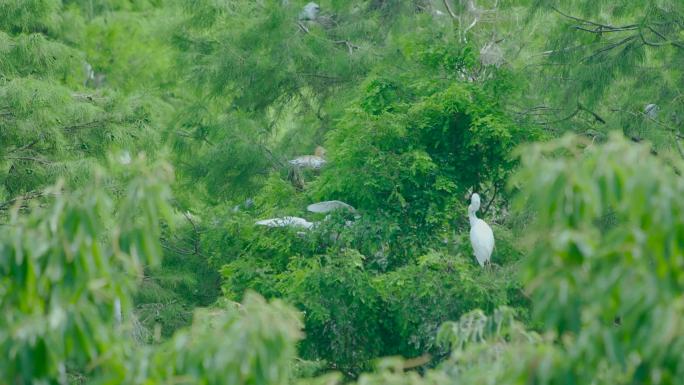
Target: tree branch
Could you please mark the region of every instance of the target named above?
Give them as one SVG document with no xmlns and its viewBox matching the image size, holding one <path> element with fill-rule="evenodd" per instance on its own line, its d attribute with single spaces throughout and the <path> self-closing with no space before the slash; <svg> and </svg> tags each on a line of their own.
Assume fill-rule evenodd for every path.
<svg viewBox="0 0 684 385">
<path fill-rule="evenodd" d="M 458 18 L 451 7 L 449 0 L 443 0 L 443 2 L 447 11 L 449 14 L 453 19 L 457 19 Z"/>
<path fill-rule="evenodd" d="M 33 157 L 29 157 L 21 156 L 14 157 L 10 156 L 5 158 L 6 159 L 16 160 L 31 161 L 39 163 L 46 165 L 50 165 L 52 162 L 45 160 Z"/>
<path fill-rule="evenodd" d="M 597 51 L 591 55 L 581 60 L 583 61 L 587 61 L 592 59 L 603 53 L 611 50 L 635 39 L 638 37 L 638 34 L 634 34 L 636 35 L 631 35 L 615 43 L 609 45 Z"/>
<path fill-rule="evenodd" d="M 635 30 L 639 28 L 638 24 L 634 24 L 623 26 L 615 27 L 615 26 L 603 24 L 584 19 L 579 18 L 565 13 L 561 11 L 556 7 L 552 7 L 553 10 L 562 16 L 573 20 L 581 23 L 585 25 L 590 25 L 598 28 L 603 32 L 614 32 L 631 30 Z M 597 33 L 600 31 L 597 31 L 593 33 Z M 594 32 L 590 31 L 588 32 Z"/>
<path fill-rule="evenodd" d="M 15 148 L 11 150 L 9 150 L 7 154 L 11 154 L 20 151 L 25 150 L 30 148 L 37 143 L 40 139 L 35 139 L 35 140 L 23 146 Z"/>
<path fill-rule="evenodd" d="M 581 110 L 589 113 L 594 117 L 596 121 L 598 121 L 603 124 L 606 124 L 606 122 L 603 118 L 593 111 L 588 109 L 582 105 L 583 104 L 578 103 L 578 110 Z"/>
<path fill-rule="evenodd" d="M 11 206 L 17 202 L 24 201 L 28 201 L 33 199 L 42 197 L 48 195 L 42 191 L 31 191 L 22 195 L 0 203 L 0 210 L 7 210 Z M 58 195 L 56 194 L 48 194 L 51 195 Z"/>
<path fill-rule="evenodd" d="M 200 252 L 200 244 L 199 231 L 195 223 L 192 219 L 187 211 L 186 210 L 183 214 L 193 228 L 193 232 L 194 234 L 193 238 L 194 254 L 199 256 Z"/>
</svg>

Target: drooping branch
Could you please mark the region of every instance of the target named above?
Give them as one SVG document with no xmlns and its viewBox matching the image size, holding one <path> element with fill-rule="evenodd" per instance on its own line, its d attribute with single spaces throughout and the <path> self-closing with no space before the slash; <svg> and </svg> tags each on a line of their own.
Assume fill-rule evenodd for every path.
<svg viewBox="0 0 684 385">
<path fill-rule="evenodd" d="M 198 228 L 194 221 L 192 219 L 188 212 L 187 211 L 183 213 L 183 214 L 187 220 L 191 225 L 193 228 L 193 240 L 194 254 L 199 256 L 200 252 L 200 233 Z"/>
<path fill-rule="evenodd" d="M 87 122 L 79 123 L 69 126 L 61 127 L 61 129 L 65 131 L 70 132 L 82 129 L 87 129 L 97 127 L 104 124 L 110 123 L 114 120 L 110 119 L 104 119 L 100 120 L 96 120 Z"/>
<path fill-rule="evenodd" d="M 51 195 L 52 196 L 58 195 L 55 193 L 47 193 L 43 191 L 31 191 L 11 199 L 4 202 L 0 202 L 0 211 L 6 210 L 15 204 L 19 202 L 26 202 L 38 198 Z M 27 205 L 22 205 L 22 208 L 27 208 Z"/>
<path fill-rule="evenodd" d="M 449 0 L 443 0 L 443 2 L 447 11 L 449 14 L 453 19 L 457 19 L 458 18 L 456 14 L 454 12 L 449 2 Z"/>
<path fill-rule="evenodd" d="M 498 187 L 495 183 L 494 185 L 494 191 L 491 198 L 488 203 L 483 212 L 483 215 L 487 214 L 489 210 L 490 207 L 494 201 L 497 195 L 498 191 Z"/>
<path fill-rule="evenodd" d="M 30 161 L 43 164 L 46 165 L 50 165 L 51 163 L 52 162 L 46 160 L 34 157 L 22 156 L 8 156 L 10 157 L 5 157 L 5 159 L 14 160 L 26 161 Z"/>
<path fill-rule="evenodd" d="M 350 42 L 346 40 L 343 40 L 339 41 L 333 41 L 334 44 L 342 45 L 346 45 L 350 54 L 352 54 L 354 49 L 359 49 L 360 47 L 356 45 L 355 45 Z"/>
<path fill-rule="evenodd" d="M 582 61 L 588 61 L 598 56 L 603 53 L 607 52 L 620 46 L 630 42 L 638 38 L 639 34 L 635 34 L 627 37 L 600 49 L 592 54 L 582 59 Z"/>
<path fill-rule="evenodd" d="M 552 7 L 553 10 L 562 16 L 573 20 L 578 22 L 582 24 L 597 27 L 593 30 L 588 30 L 588 32 L 598 33 L 605 32 L 617 32 L 622 31 L 635 30 L 639 28 L 638 24 L 634 24 L 623 26 L 614 26 L 595 22 L 570 15 L 561 11 L 557 7 Z"/>
<path fill-rule="evenodd" d="M 600 116 L 595 112 L 587 108 L 580 103 L 578 103 L 578 110 L 587 112 L 593 116 L 595 120 L 603 124 L 606 124 L 606 121 Z"/>
<path fill-rule="evenodd" d="M 23 146 L 18 147 L 8 151 L 7 154 L 10 154 L 21 151 L 26 150 L 34 146 L 40 139 L 36 139 Z"/>
</svg>

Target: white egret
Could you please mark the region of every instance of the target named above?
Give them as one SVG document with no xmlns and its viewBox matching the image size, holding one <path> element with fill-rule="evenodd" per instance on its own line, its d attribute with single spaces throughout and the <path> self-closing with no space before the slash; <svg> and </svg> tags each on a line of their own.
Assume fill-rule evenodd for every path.
<svg viewBox="0 0 684 385">
<path fill-rule="evenodd" d="M 327 213 L 333 211 L 340 210 L 346 210 L 350 212 L 356 212 L 356 210 L 350 205 L 344 202 L 337 200 L 333 200 L 331 201 L 326 201 L 320 202 L 307 206 L 307 210 L 311 212 L 318 213 Z"/>
<path fill-rule="evenodd" d="M 84 87 L 86 86 L 91 82 L 95 80 L 95 74 L 92 66 L 88 62 L 84 62 L 83 67 L 84 72 L 85 74 Z"/>
<path fill-rule="evenodd" d="M 248 209 L 254 206 L 254 202 L 253 198 L 248 198 L 241 204 L 239 204 L 233 207 L 232 211 L 234 212 L 238 212 L 242 209 L 240 208 Z"/>
<path fill-rule="evenodd" d="M 316 20 L 320 12 L 320 6 L 314 2 L 309 2 L 309 3 L 305 5 L 303 9 L 299 15 L 299 20 L 312 20 L 310 21 Z"/>
<path fill-rule="evenodd" d="M 655 104 L 647 104 L 644 109 L 644 114 L 648 116 L 649 118 L 654 119 L 656 118 L 659 111 L 659 106 Z"/>
<path fill-rule="evenodd" d="M 268 219 L 255 222 L 257 225 L 261 225 L 269 227 L 297 227 L 301 228 L 310 229 L 314 227 L 314 223 L 306 220 L 302 218 L 290 216 L 285 216 L 287 217 Z"/>
<path fill-rule="evenodd" d="M 472 247 L 477 260 L 480 265 L 484 266 L 490 262 L 490 258 L 494 248 L 495 242 L 492 230 L 488 224 L 481 219 L 477 218 L 476 213 L 479 209 L 481 204 L 479 195 L 477 193 L 473 193 L 471 197 L 471 203 L 468 209 L 468 215 L 471 227 L 470 234 L 470 238 Z"/>
<path fill-rule="evenodd" d="M 124 165 L 126 165 L 130 164 L 132 159 L 131 156 L 130 152 L 127 150 L 123 150 L 119 155 L 119 162 Z"/>
<path fill-rule="evenodd" d="M 325 158 L 325 149 L 320 146 L 316 148 L 314 155 L 308 155 L 300 156 L 296 158 L 289 161 L 289 163 L 299 167 L 316 169 L 320 169 L 326 162 Z"/>
</svg>

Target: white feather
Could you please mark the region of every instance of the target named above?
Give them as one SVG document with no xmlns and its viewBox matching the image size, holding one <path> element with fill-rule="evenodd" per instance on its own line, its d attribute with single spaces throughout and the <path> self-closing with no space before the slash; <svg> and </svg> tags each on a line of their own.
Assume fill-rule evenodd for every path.
<svg viewBox="0 0 684 385">
<path fill-rule="evenodd" d="M 299 20 L 316 20 L 316 19 L 320 12 L 320 6 L 314 2 L 309 2 L 309 3 L 305 5 L 299 16 Z"/>
<path fill-rule="evenodd" d="M 655 104 L 649 104 L 645 106 L 644 111 L 644 112 L 649 118 L 654 119 L 657 117 L 659 110 L 659 106 Z"/>
<path fill-rule="evenodd" d="M 255 222 L 257 225 L 261 225 L 269 227 L 297 227 L 309 229 L 313 227 L 314 223 L 308 221 L 302 218 L 297 217 L 285 216 L 287 217 L 268 219 Z"/>
<path fill-rule="evenodd" d="M 326 201 L 313 204 L 309 205 L 307 208 L 308 211 L 316 213 L 325 213 L 341 209 L 347 210 L 351 212 L 355 212 L 354 207 L 344 202 L 336 200 Z"/>
<path fill-rule="evenodd" d="M 289 163 L 300 167 L 318 169 L 322 167 L 327 161 L 321 157 L 313 155 L 304 155 L 306 156 L 301 156 L 289 161 Z"/>
<path fill-rule="evenodd" d="M 481 204 L 479 195 L 474 192 L 471 198 L 471 203 L 468 209 L 468 213 L 471 227 L 470 234 L 470 238 L 473 251 L 479 264 L 482 266 L 489 262 L 495 245 L 495 242 L 492 229 L 485 221 L 476 217 L 476 213 L 479 209 Z"/>
<path fill-rule="evenodd" d="M 481 219 L 477 218 L 474 226 L 471 227 L 470 234 L 471 244 L 478 263 L 482 266 L 489 262 L 493 251 L 495 242 L 492 230 L 488 224 Z"/>
</svg>

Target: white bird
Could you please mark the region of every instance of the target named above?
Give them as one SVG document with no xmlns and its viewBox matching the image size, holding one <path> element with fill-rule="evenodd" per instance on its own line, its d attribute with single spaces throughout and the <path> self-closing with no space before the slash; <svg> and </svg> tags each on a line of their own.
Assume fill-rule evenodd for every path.
<svg viewBox="0 0 684 385">
<path fill-rule="evenodd" d="M 486 222 L 481 219 L 477 218 L 476 213 L 479 209 L 481 204 L 479 195 L 477 193 L 473 193 L 471 197 L 471 203 L 468 209 L 468 215 L 471 227 L 470 232 L 470 238 L 472 247 L 477 260 L 481 266 L 485 266 L 489 261 L 494 248 L 495 242 L 492 230 L 490 226 Z"/>
<path fill-rule="evenodd" d="M 315 155 L 308 155 L 300 156 L 294 159 L 289 161 L 289 163 L 299 167 L 319 169 L 326 163 L 325 156 L 325 149 L 319 145 L 315 150 Z"/>
<path fill-rule="evenodd" d="M 299 15 L 299 20 L 316 20 L 320 12 L 320 6 L 314 2 L 309 2 L 309 3 L 305 5 L 303 9 Z"/>
<path fill-rule="evenodd" d="M 308 155 L 304 155 L 306 156 L 301 156 L 289 161 L 289 163 L 300 167 L 316 169 L 320 169 L 326 162 L 326 160 L 320 157 L 316 156 Z"/>
<path fill-rule="evenodd" d="M 95 74 L 92 66 L 88 62 L 84 62 L 83 67 L 83 68 L 85 75 L 84 87 L 88 85 L 88 83 L 94 81 L 95 79 Z"/>
<path fill-rule="evenodd" d="M 297 227 L 301 228 L 310 229 L 314 227 L 314 223 L 298 217 L 286 216 L 287 217 L 269 219 L 258 221 L 257 220 L 256 225 L 261 225 L 269 227 Z"/>
<path fill-rule="evenodd" d="M 248 209 L 254 206 L 254 202 L 253 198 L 247 198 L 244 202 L 243 204 L 239 204 L 233 207 L 232 211 L 235 212 L 239 212 L 242 206 L 244 209 Z"/>
<path fill-rule="evenodd" d="M 129 151 L 127 150 L 123 150 L 119 155 L 119 162 L 124 165 L 126 165 L 130 164 L 132 159 Z"/>
<path fill-rule="evenodd" d="M 649 104 L 645 106 L 644 111 L 644 112 L 649 118 L 654 119 L 656 118 L 659 111 L 659 106 L 655 104 Z"/>
<path fill-rule="evenodd" d="M 318 213 L 327 213 L 332 211 L 341 210 L 346 210 L 350 212 L 355 212 L 356 210 L 350 205 L 344 202 L 337 200 L 333 200 L 331 201 L 326 201 L 320 202 L 307 206 L 307 210 L 311 212 Z"/>
</svg>

